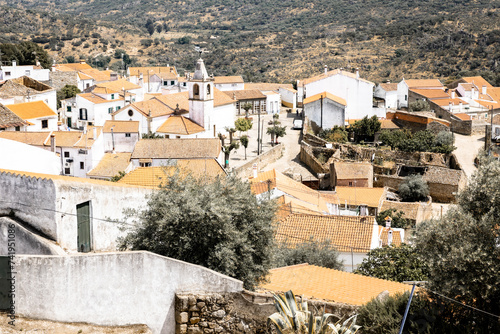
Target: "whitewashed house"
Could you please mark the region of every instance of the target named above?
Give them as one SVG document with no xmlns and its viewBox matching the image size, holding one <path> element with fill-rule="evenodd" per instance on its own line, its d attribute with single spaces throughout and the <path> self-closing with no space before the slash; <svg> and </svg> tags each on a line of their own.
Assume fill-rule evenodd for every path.
<svg viewBox="0 0 500 334">
<path fill-rule="evenodd" d="M 13 79 L 10 79 L 0 83 L 0 103 L 5 104 L 3 105 L 37 101 L 44 101 L 53 111 L 57 111 L 57 98 L 55 89 L 43 83 L 26 76 Z"/>
<path fill-rule="evenodd" d="M 58 115 L 43 101 L 35 101 L 33 102 L 28 102 L 9 105 L 5 105 L 5 109 L 6 107 L 24 121 L 26 122 L 26 125 L 7 128 L 6 131 L 27 131 L 31 132 L 38 131 L 58 131 Z"/>
<path fill-rule="evenodd" d="M 214 77 L 214 82 L 215 88 L 216 88 L 222 91 L 228 91 L 241 90 L 245 89 L 245 84 L 243 78 L 240 76 L 218 76 Z"/>
<path fill-rule="evenodd" d="M 50 70 L 41 68 L 40 63 L 36 65 L 17 65 L 17 60 L 11 60 L 11 66 L 0 66 L 0 80 L 5 80 L 18 78 L 24 76 L 26 76 L 38 81 L 49 81 L 49 76 Z"/>
<path fill-rule="evenodd" d="M 383 100 L 383 107 L 386 109 L 393 109 L 393 110 L 397 109 L 398 103 L 397 105 L 398 97 L 398 83 L 381 83 L 375 87 L 374 93 L 374 97 Z"/>
<path fill-rule="evenodd" d="M 105 152 L 133 152 L 135 145 L 140 139 L 139 130 L 139 121 L 105 121 L 103 128 L 103 134 L 104 148 Z"/>
<path fill-rule="evenodd" d="M 313 129 L 329 129 L 335 126 L 344 126 L 346 121 L 346 111 L 347 105 L 345 100 L 328 92 L 324 92 L 304 99 L 303 104 L 304 115 L 307 117 Z"/>
<path fill-rule="evenodd" d="M 439 89 L 444 90 L 444 87 L 441 82 L 437 79 L 406 79 L 402 78 L 404 79 L 398 83 L 397 90 L 397 94 L 398 104 L 397 109 L 403 108 L 407 108 L 409 103 L 409 89 Z"/>
<path fill-rule="evenodd" d="M 303 102 L 303 100 L 321 93 L 327 92 L 346 101 L 345 120 L 356 120 L 364 118 L 366 116 L 370 117 L 377 114 L 373 107 L 373 91 L 375 84 L 367 80 L 361 78 L 358 70 L 354 73 L 341 69 L 336 69 L 329 72 L 325 66 L 325 73 L 299 82 L 299 102 Z M 385 115 L 376 115 L 378 116 L 386 116 Z"/>
<path fill-rule="evenodd" d="M 82 128 L 88 125 L 103 126 L 106 120 L 110 119 L 110 115 L 124 106 L 125 100 L 120 94 L 120 92 L 102 87 L 95 87 L 91 93 L 85 93 L 77 94 L 76 99 L 76 103 L 78 110 L 78 117 L 72 117 L 72 128 Z"/>
</svg>

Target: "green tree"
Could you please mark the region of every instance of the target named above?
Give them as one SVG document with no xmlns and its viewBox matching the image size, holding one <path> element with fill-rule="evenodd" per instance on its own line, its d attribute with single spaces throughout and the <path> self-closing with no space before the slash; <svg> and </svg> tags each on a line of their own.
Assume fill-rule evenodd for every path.
<svg viewBox="0 0 500 334">
<path fill-rule="evenodd" d="M 366 116 L 361 120 L 355 122 L 352 126 L 352 131 L 356 134 L 357 141 L 364 140 L 373 140 L 375 133 L 379 131 L 381 127 L 381 123 L 375 115 L 370 118 Z"/>
<path fill-rule="evenodd" d="M 384 145 L 390 146 L 392 150 L 393 149 L 401 147 L 402 142 L 411 138 L 411 132 L 406 129 L 402 130 L 393 130 L 395 131 L 385 130 L 381 131 L 381 132 L 378 138 Z"/>
<path fill-rule="evenodd" d="M 275 136 L 276 140 L 276 144 L 278 144 L 278 138 L 283 137 L 286 135 L 286 126 L 278 126 L 276 127 Z"/>
<path fill-rule="evenodd" d="M 125 171 L 119 171 L 117 175 L 113 176 L 110 180 L 112 182 L 116 182 L 123 178 L 126 174 Z"/>
<path fill-rule="evenodd" d="M 482 158 L 480 166 L 468 184 L 458 196 L 458 206 L 452 209 L 441 219 L 423 223 L 416 228 L 415 245 L 430 267 L 429 281 L 431 289 L 458 301 L 496 315 L 500 314 L 500 240 L 500 230 L 498 222 L 500 221 L 500 161 L 488 161 Z M 496 319 L 462 307 L 455 307 L 453 317 L 458 327 L 466 328 L 468 333 L 500 333 L 500 322 Z"/>
<path fill-rule="evenodd" d="M 143 133 L 142 135 L 142 139 L 157 139 L 164 138 L 164 136 L 162 135 L 157 134 L 156 132 L 151 132 L 147 133 Z"/>
<path fill-rule="evenodd" d="M 37 59 L 43 68 L 50 68 L 52 64 L 52 60 L 46 51 L 36 43 L 26 41 L 16 44 L 10 44 L 8 43 L 0 44 L 0 50 L 2 54 L 2 59 L 15 60 L 17 61 L 18 65 L 36 65 Z"/>
<path fill-rule="evenodd" d="M 241 134 L 241 132 L 245 132 L 251 129 L 252 127 L 252 123 L 251 119 L 245 118 L 238 118 L 235 122 L 235 126 L 236 130 L 240 131 L 240 136 Z"/>
<path fill-rule="evenodd" d="M 442 153 L 448 154 L 452 152 L 457 148 L 455 147 L 454 146 L 454 138 L 452 133 L 448 131 L 442 131 L 438 133 L 434 139 L 433 146 L 433 152 Z"/>
<path fill-rule="evenodd" d="M 224 151 L 225 159 L 225 168 L 228 168 L 229 166 L 229 159 L 231 151 L 232 151 L 239 148 L 239 144 L 237 141 L 233 141 L 228 145 L 223 145 L 222 148 L 223 153 Z"/>
<path fill-rule="evenodd" d="M 391 208 L 392 209 L 388 209 L 381 212 L 376 216 L 376 220 L 379 225 L 385 226 L 386 222 L 385 221 L 386 216 L 391 218 L 391 227 L 398 228 L 409 228 L 413 227 L 413 225 L 410 220 L 405 218 L 404 216 L 404 212 L 400 210 L 398 211 L 397 209 Z"/>
<path fill-rule="evenodd" d="M 64 100 L 75 96 L 81 92 L 76 85 L 66 85 L 58 91 L 56 93 L 57 101 L 57 105 L 59 109 L 61 106 L 61 100 Z"/>
<path fill-rule="evenodd" d="M 127 236 L 119 240 L 120 250 L 145 250 L 203 266 L 243 281 L 245 288 L 252 289 L 263 280 L 271 266 L 272 252 L 274 241 L 272 224 L 275 218 L 276 202 L 263 199 L 259 200 L 252 194 L 249 184 L 231 176 L 224 179 L 218 178 L 203 181 L 188 175 L 181 178 L 177 172 L 167 178 L 160 189 L 151 195 L 146 209 L 142 211 L 132 211 L 135 218 L 134 226 Z"/>
<path fill-rule="evenodd" d="M 252 104 L 247 102 L 247 103 L 244 104 L 240 107 L 243 108 L 245 111 L 245 118 L 248 118 L 249 110 L 251 110 L 253 108 Z"/>
<path fill-rule="evenodd" d="M 280 243 L 276 245 L 273 262 L 273 267 L 275 268 L 305 263 L 338 270 L 343 270 L 343 265 L 342 261 L 338 259 L 338 253 L 335 247 L 331 245 L 331 242 L 327 240 L 322 242 L 317 242 L 312 237 L 309 241 L 291 246 L 286 242 Z"/>
<path fill-rule="evenodd" d="M 398 191 L 399 195 L 401 196 L 403 201 L 412 202 L 424 200 L 429 196 L 429 189 L 427 184 L 420 175 L 408 175 L 399 186 Z"/>
<path fill-rule="evenodd" d="M 245 135 L 240 137 L 240 141 L 245 150 L 245 160 L 247 160 L 247 156 L 246 151 L 249 143 L 249 139 L 247 135 Z"/>
<path fill-rule="evenodd" d="M 348 141 L 348 133 L 345 127 L 335 126 L 333 127 L 335 128 L 321 130 L 318 134 L 319 137 L 326 140 L 330 142 L 333 142 L 344 143 Z"/>
<path fill-rule="evenodd" d="M 430 110 L 430 106 L 428 102 L 423 100 L 419 100 L 409 103 L 409 108 L 408 108 L 410 112 L 422 111 L 426 111 Z"/>
<path fill-rule="evenodd" d="M 355 273 L 378 278 L 383 279 L 400 282 L 407 281 L 424 281 L 427 279 L 429 270 L 424 260 L 420 258 L 415 248 L 406 244 L 402 244 L 399 246 L 385 246 L 381 248 L 376 248 L 370 251 L 359 267 L 356 269 Z"/>
</svg>

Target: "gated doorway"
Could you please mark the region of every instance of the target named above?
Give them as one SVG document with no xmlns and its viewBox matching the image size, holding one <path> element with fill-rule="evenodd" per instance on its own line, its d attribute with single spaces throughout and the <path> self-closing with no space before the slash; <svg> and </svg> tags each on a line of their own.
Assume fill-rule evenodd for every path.
<svg viewBox="0 0 500 334">
<path fill-rule="evenodd" d="M 77 216 L 78 234 L 77 238 L 78 246 L 78 251 L 86 253 L 91 251 L 91 206 L 89 201 L 77 205 Z"/>
</svg>

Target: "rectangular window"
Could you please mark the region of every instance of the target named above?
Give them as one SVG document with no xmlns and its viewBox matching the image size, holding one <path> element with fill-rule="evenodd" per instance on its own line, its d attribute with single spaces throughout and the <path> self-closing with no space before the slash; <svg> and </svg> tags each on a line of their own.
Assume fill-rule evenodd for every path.
<svg viewBox="0 0 500 334">
<path fill-rule="evenodd" d="M 171 81 L 170 84 L 173 85 L 175 84 L 175 81 Z"/>
<path fill-rule="evenodd" d="M 48 120 L 42 120 L 41 123 L 42 129 L 44 129 L 48 128 Z"/>
<path fill-rule="evenodd" d="M 11 76 L 11 72 L 10 71 L 6 71 L 5 74 L 7 76 Z"/>
<path fill-rule="evenodd" d="M 111 94 L 111 99 L 114 99 L 114 94 Z"/>
<path fill-rule="evenodd" d="M 64 174 L 67 175 L 71 174 L 70 173 L 70 168 L 65 168 L 64 170 Z"/>
<path fill-rule="evenodd" d="M 71 112 L 71 106 L 67 106 L 67 112 Z"/>
<path fill-rule="evenodd" d="M 140 167 L 151 167 L 151 162 L 142 162 L 141 164 L 140 162 Z"/>
<path fill-rule="evenodd" d="M 115 107 L 115 111 L 117 111 L 121 108 L 118 106 L 117 106 Z"/>
<path fill-rule="evenodd" d="M 165 86 L 169 85 L 168 84 L 168 81 L 164 81 L 163 84 Z"/>
<path fill-rule="evenodd" d="M 87 120 L 87 109 L 85 108 L 80 108 L 80 120 Z"/>
<path fill-rule="evenodd" d="M 109 114 L 113 112 L 113 107 L 109 107 L 111 108 L 108 108 L 108 112 Z"/>
<path fill-rule="evenodd" d="M 64 158 L 69 158 L 70 156 L 70 152 L 64 152 Z"/>
<path fill-rule="evenodd" d="M 83 170 L 84 168 L 84 162 L 80 162 L 80 169 Z"/>
<path fill-rule="evenodd" d="M 407 101 L 407 95 L 405 95 L 405 101 Z"/>
<path fill-rule="evenodd" d="M 129 133 L 125 133 L 125 137 L 131 137 L 131 134 Z"/>
<path fill-rule="evenodd" d="M 30 75 L 30 70 L 25 70 L 25 75 L 28 76 Z"/>
<path fill-rule="evenodd" d="M 486 120 L 488 117 L 488 113 L 485 113 L 485 116 L 484 116 Z"/>
<path fill-rule="evenodd" d="M 18 125 L 16 128 L 15 126 L 15 131 L 20 131 L 20 127 Z"/>
</svg>

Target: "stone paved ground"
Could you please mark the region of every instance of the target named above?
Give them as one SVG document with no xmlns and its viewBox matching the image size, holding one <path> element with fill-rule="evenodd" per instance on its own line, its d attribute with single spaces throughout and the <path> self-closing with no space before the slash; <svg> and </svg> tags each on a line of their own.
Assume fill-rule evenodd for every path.
<svg viewBox="0 0 500 334">
<path fill-rule="evenodd" d="M 289 171 L 301 174 L 304 180 L 311 179 L 316 179 L 313 173 L 301 162 L 299 157 L 300 151 L 301 130 L 292 129 L 293 124 L 293 120 L 297 117 L 295 113 L 286 114 L 286 108 L 282 108 L 280 114 L 279 121 L 282 123 L 281 126 L 286 126 L 286 134 L 284 138 L 279 138 L 279 142 L 283 143 L 285 148 L 283 155 L 279 160 L 274 163 L 268 165 L 262 170 L 269 170 L 274 168 L 281 172 Z M 253 121 L 253 125 L 252 129 L 248 131 L 249 141 L 249 146 L 247 149 L 247 160 L 245 160 L 244 148 L 241 146 L 235 151 L 231 152 L 230 159 L 230 167 L 233 168 L 240 166 L 246 163 L 257 156 L 257 115 L 251 115 Z M 262 148 L 264 152 L 272 148 L 270 141 L 270 135 L 266 134 L 267 128 L 269 127 L 268 122 L 272 120 L 272 115 L 261 115 L 261 125 L 264 120 Z M 235 135 L 239 136 L 238 131 Z"/>
</svg>

